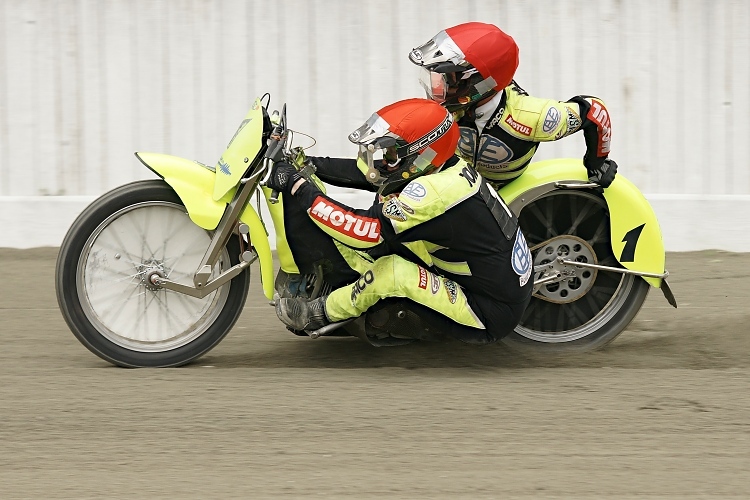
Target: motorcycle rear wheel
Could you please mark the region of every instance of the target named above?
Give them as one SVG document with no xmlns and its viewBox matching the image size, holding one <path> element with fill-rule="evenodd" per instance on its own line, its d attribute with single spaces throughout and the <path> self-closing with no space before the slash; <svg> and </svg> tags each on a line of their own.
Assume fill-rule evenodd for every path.
<svg viewBox="0 0 750 500">
<path fill-rule="evenodd" d="M 641 277 L 610 271 L 599 271 L 588 274 L 589 282 L 579 280 L 545 285 L 533 296 L 516 330 L 504 338 L 503 342 L 513 348 L 529 353 L 558 353 L 591 351 L 607 345 L 623 332 L 639 312 L 651 287 Z M 621 267 L 611 250 L 608 207 L 604 199 L 593 192 L 561 190 L 552 192 L 532 202 L 522 209 L 519 218 L 520 225 L 533 254 L 535 265 L 545 262 L 543 252 L 550 253 L 550 259 L 571 251 L 575 245 L 579 257 L 589 262 L 612 267 Z"/>
<path fill-rule="evenodd" d="M 247 296 L 250 277 L 249 268 L 212 293 L 200 299 L 154 286 L 146 277 L 154 273 L 192 287 L 192 278 L 210 242 L 211 234 L 193 223 L 176 193 L 162 179 L 130 183 L 106 193 L 85 209 L 72 225 L 61 246 L 56 265 L 56 290 L 59 307 L 69 327 L 81 343 L 102 359 L 121 367 L 166 367 L 183 365 L 206 353 L 223 339 L 240 316 Z M 233 236 L 223 250 L 212 274 L 213 278 L 239 261 L 239 242 Z"/>
</svg>

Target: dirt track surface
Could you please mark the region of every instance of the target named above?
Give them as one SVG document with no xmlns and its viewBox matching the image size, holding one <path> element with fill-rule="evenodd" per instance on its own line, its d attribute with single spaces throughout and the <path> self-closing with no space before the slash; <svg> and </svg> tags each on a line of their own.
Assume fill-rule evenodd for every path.
<svg viewBox="0 0 750 500">
<path fill-rule="evenodd" d="M 680 309 L 671 309 L 658 290 L 653 290 L 639 316 L 625 333 L 604 350 L 587 355 L 550 359 L 525 359 L 501 346 L 475 347 L 453 343 L 374 348 L 354 338 L 299 339 L 283 329 L 261 294 L 256 271 L 247 305 L 237 326 L 218 347 L 187 368 L 133 371 L 112 367 L 86 350 L 68 330 L 57 308 L 53 278 L 56 249 L 0 250 L 4 282 L 0 306 L 0 498 L 578 498 L 750 498 L 750 255 L 713 252 L 668 254 L 667 265 Z"/>
</svg>

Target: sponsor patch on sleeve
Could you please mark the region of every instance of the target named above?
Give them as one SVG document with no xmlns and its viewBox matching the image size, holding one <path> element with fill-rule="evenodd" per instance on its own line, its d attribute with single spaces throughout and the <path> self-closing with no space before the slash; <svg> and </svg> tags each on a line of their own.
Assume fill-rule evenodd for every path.
<svg viewBox="0 0 750 500">
<path fill-rule="evenodd" d="M 575 111 L 570 108 L 566 106 L 567 118 L 567 133 L 568 135 L 573 133 L 579 129 L 582 123 L 582 121 L 580 117 Z"/>
<path fill-rule="evenodd" d="M 509 114 L 508 114 L 505 120 L 505 123 L 518 133 L 526 136 L 530 136 L 532 129 L 528 126 L 518 122 Z"/>
<path fill-rule="evenodd" d="M 427 289 L 428 281 L 428 273 L 425 269 L 420 266 L 418 266 L 419 276 L 419 280 L 418 287 L 421 289 Z"/>
<path fill-rule="evenodd" d="M 601 157 L 609 155 L 611 144 L 611 121 L 607 110 L 602 101 L 591 97 L 591 106 L 586 117 L 597 125 L 598 132 L 598 136 L 597 156 Z"/>
<path fill-rule="evenodd" d="M 376 243 L 380 241 L 380 232 L 381 234 L 380 221 L 376 218 L 359 216 L 338 205 L 324 197 L 318 196 L 313 202 L 312 207 L 309 211 L 310 217 L 322 225 L 327 227 L 336 232 L 356 240 L 369 243 Z"/>
<path fill-rule="evenodd" d="M 544 132 L 549 134 L 557 128 L 560 122 L 561 118 L 561 112 L 554 106 L 549 108 L 546 114 L 543 122 L 542 129 Z"/>
<path fill-rule="evenodd" d="M 426 188 L 418 182 L 412 181 L 402 190 L 401 195 L 411 199 L 415 201 L 420 201 L 426 196 L 427 192 Z"/>
<path fill-rule="evenodd" d="M 456 282 L 450 279 L 444 278 L 444 286 L 449 300 L 452 304 L 456 303 L 458 296 L 458 286 Z"/>
<path fill-rule="evenodd" d="M 402 222 L 406 221 L 408 217 L 407 212 L 397 198 L 391 198 L 383 205 L 382 210 L 383 215 L 388 218 L 397 221 Z"/>
<path fill-rule="evenodd" d="M 434 273 L 430 273 L 431 285 L 431 292 L 434 296 L 435 295 L 439 292 L 441 280 L 439 276 Z"/>
</svg>

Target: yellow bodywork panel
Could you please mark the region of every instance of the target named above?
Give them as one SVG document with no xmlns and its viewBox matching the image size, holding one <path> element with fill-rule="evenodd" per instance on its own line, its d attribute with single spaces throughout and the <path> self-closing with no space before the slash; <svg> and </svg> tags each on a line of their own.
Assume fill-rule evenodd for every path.
<svg viewBox="0 0 750 500">
<path fill-rule="evenodd" d="M 214 200 L 211 194 L 213 189 L 216 174 L 206 167 L 196 162 L 182 158 L 165 154 L 142 152 L 137 152 L 136 156 L 147 166 L 165 180 L 176 192 L 185 206 L 192 221 L 204 229 L 212 230 L 216 228 L 224 212 L 226 205 L 231 199 L 234 193 L 229 191 L 222 199 Z"/>
<path fill-rule="evenodd" d="M 216 165 L 215 183 L 213 187 L 213 200 L 219 200 L 237 186 L 243 174 L 256 157 L 262 146 L 263 120 L 263 114 L 260 99 L 256 99 L 240 126 Z"/>
<path fill-rule="evenodd" d="M 249 235 L 250 243 L 254 248 L 258 256 L 260 271 L 261 281 L 264 293 L 267 299 L 271 300 L 274 292 L 274 272 L 272 255 L 269 242 L 269 238 L 265 228 L 256 211 L 249 202 L 240 216 L 240 220 L 249 226 Z"/>
<path fill-rule="evenodd" d="M 618 174 L 610 187 L 604 190 L 604 195 L 610 211 L 611 237 L 612 250 L 615 256 L 624 268 L 636 271 L 660 274 L 665 271 L 665 252 L 662 235 L 655 213 L 649 203 L 639 190 L 626 178 Z M 661 278 L 643 278 L 650 284 L 658 288 L 661 284 Z"/>
<path fill-rule="evenodd" d="M 273 222 L 276 235 L 276 249 L 281 269 L 287 273 L 292 274 L 300 274 L 299 268 L 294 260 L 292 252 L 287 240 L 284 221 L 283 197 L 284 193 L 279 193 L 278 203 L 273 204 L 267 201 L 267 205 Z M 266 200 L 270 198 L 272 190 L 266 187 L 262 187 Z"/>
<path fill-rule="evenodd" d="M 661 274 L 665 271 L 665 251 L 661 231 L 655 214 L 649 203 L 637 187 L 619 172 L 613 182 L 604 192 L 610 215 L 610 236 L 613 253 L 622 266 L 633 271 Z M 498 192 L 508 204 L 528 194 L 531 189 L 558 181 L 588 181 L 587 173 L 580 159 L 553 159 L 530 164 L 522 176 L 501 188 Z M 650 284 L 656 287 L 661 287 L 661 278 L 643 278 Z"/>
<path fill-rule="evenodd" d="M 236 189 L 230 189 L 220 200 L 214 200 L 212 194 L 216 174 L 204 166 L 196 162 L 173 156 L 162 154 L 140 152 L 136 154 L 141 161 L 166 181 L 175 191 L 185 206 L 192 221 L 204 229 L 215 230 L 223 215 L 227 205 L 233 198 Z M 269 300 L 273 295 L 273 261 L 267 233 L 256 211 L 249 203 L 240 215 L 240 220 L 248 225 L 250 230 L 249 237 L 259 257 L 261 277 L 264 293 Z"/>
</svg>

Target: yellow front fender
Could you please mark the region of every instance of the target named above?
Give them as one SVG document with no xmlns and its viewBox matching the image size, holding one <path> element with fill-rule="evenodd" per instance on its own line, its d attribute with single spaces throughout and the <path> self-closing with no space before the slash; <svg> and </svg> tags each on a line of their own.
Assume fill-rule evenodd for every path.
<svg viewBox="0 0 750 500">
<path fill-rule="evenodd" d="M 210 231 L 216 228 L 236 190 L 231 188 L 219 201 L 213 199 L 215 172 L 200 163 L 177 157 L 163 154 L 138 152 L 136 155 L 142 163 L 161 177 L 174 189 L 185 206 L 191 219 L 195 224 Z M 240 220 L 249 226 L 249 238 L 258 255 L 260 266 L 262 284 L 265 296 L 270 300 L 273 295 L 273 260 L 267 233 L 256 211 L 249 203 L 240 215 Z"/>
<path fill-rule="evenodd" d="M 215 172 L 200 163 L 182 158 L 165 154 L 141 152 L 135 152 L 136 157 L 147 167 L 165 180 L 175 191 L 185 206 L 192 221 L 199 226 L 208 230 L 216 229 L 227 205 L 234 193 L 234 189 L 219 200 L 214 200 L 212 195 L 216 176 Z"/>
</svg>

